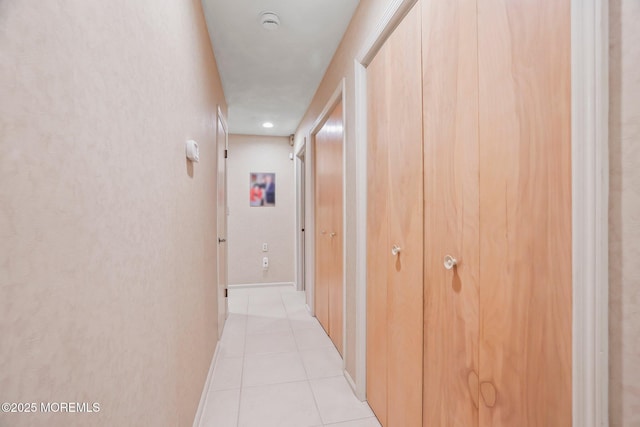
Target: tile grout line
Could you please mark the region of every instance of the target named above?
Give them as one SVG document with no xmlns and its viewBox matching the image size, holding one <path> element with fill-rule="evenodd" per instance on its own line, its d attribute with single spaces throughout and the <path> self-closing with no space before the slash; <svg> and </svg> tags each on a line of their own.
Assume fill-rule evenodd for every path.
<svg viewBox="0 0 640 427">
<path fill-rule="evenodd" d="M 343 421 L 339 421 L 334 423 L 324 424 L 323 427 L 329 427 L 334 426 L 339 424 L 348 423 L 365 420 L 374 419 L 378 421 L 376 417 L 374 416 L 367 416 L 369 417 L 365 417 L 347 420 Z"/>
<path fill-rule="evenodd" d="M 302 361 L 302 356 L 300 353 L 300 349 L 296 338 L 295 333 L 291 324 L 291 320 L 289 317 L 289 313 L 287 313 L 287 317 L 289 320 L 291 331 L 294 337 L 294 340 L 298 354 L 307 378 L 306 382 L 307 381 L 319 418 L 323 427 L 325 423 L 321 413 L 311 382 L 311 379 L 309 378 L 309 374 L 303 360 Z M 281 296 L 282 298 L 282 293 Z"/>
<path fill-rule="evenodd" d="M 240 381 L 240 386 L 238 402 L 238 411 L 236 419 L 236 427 L 239 427 L 242 404 L 242 395 L 243 385 L 244 369 L 246 350 L 246 343 L 248 324 L 249 314 L 248 316 L 250 299 L 250 293 L 247 296 L 246 310 L 246 314 L 242 314 L 245 316 L 245 322 L 243 334 L 244 338 L 243 343 L 243 348 L 241 360 Z"/>
</svg>

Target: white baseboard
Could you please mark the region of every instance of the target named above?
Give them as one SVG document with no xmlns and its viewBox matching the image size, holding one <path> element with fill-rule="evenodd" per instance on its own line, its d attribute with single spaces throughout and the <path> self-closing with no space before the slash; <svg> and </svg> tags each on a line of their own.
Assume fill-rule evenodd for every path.
<svg viewBox="0 0 640 427">
<path fill-rule="evenodd" d="M 366 399 L 365 399 L 360 396 L 358 396 L 356 384 L 355 382 L 347 370 L 345 370 L 347 369 L 343 370 L 343 374 L 352 390 L 352 391 L 357 398 L 361 401 L 366 401 Z"/>
<path fill-rule="evenodd" d="M 217 341 L 216 346 L 212 360 L 209 369 L 199 404 L 193 423 L 193 427 L 200 427 L 201 425 L 202 416 L 205 410 L 206 402 L 216 363 L 218 358 L 220 345 L 220 341 Z"/>
<path fill-rule="evenodd" d="M 288 286 L 295 287 L 295 282 L 271 282 L 269 283 L 261 283 L 239 284 L 232 284 L 228 285 L 229 290 L 230 289 L 255 288 L 264 287 L 269 287 Z"/>
</svg>

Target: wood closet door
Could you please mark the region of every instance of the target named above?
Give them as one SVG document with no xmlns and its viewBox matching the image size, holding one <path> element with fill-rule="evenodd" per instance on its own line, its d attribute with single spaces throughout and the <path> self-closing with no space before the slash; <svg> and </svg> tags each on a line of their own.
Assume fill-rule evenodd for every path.
<svg viewBox="0 0 640 427">
<path fill-rule="evenodd" d="M 342 101 L 334 109 L 325 125 L 329 136 L 328 142 L 329 148 L 331 176 L 327 184 L 331 202 L 329 239 L 330 251 L 329 257 L 330 261 L 328 290 L 329 294 L 329 336 L 341 355 L 343 351 L 343 243 L 344 239 L 343 232 L 343 136 L 343 114 Z"/>
<path fill-rule="evenodd" d="M 478 0 L 480 141 L 480 272 L 481 278 L 480 307 L 480 387 L 481 393 L 480 426 L 569 427 L 572 423 L 572 320 L 571 147 L 570 0 Z"/>
<path fill-rule="evenodd" d="M 368 68 L 368 194 L 367 343 L 367 394 L 369 402 L 384 427 L 418 426 L 422 424 L 423 268 L 423 188 L 422 163 L 422 96 L 421 91 L 420 6 L 413 8 L 387 40 Z M 394 244 L 401 249 L 397 255 L 391 254 Z"/>
<path fill-rule="evenodd" d="M 343 133 L 342 102 L 335 106 L 326 122 L 316 135 L 315 140 L 316 167 L 315 172 L 316 254 L 315 277 L 315 310 L 316 316 L 338 350 L 342 354 L 343 340 L 343 150 Z"/>
<path fill-rule="evenodd" d="M 423 74 L 425 226 L 425 239 L 424 386 L 424 427 L 472 427 L 478 425 L 479 241 L 478 148 L 477 29 L 476 0 L 434 1 L 423 1 Z M 447 254 L 457 258 L 458 266 L 451 270 L 446 270 L 442 261 Z"/>
<path fill-rule="evenodd" d="M 331 162 L 328 132 L 323 127 L 315 136 L 315 185 L 315 262 L 314 285 L 314 311 L 318 320 L 328 334 L 330 330 L 329 317 L 329 284 L 331 272 L 331 243 L 330 239 L 331 219 L 331 194 L 327 183 L 331 178 Z"/>
</svg>

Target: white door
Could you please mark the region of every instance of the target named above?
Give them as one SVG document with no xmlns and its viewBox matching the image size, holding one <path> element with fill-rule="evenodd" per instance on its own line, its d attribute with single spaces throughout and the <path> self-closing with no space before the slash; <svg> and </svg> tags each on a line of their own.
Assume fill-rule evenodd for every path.
<svg viewBox="0 0 640 427">
<path fill-rule="evenodd" d="M 218 250 L 217 262 L 218 268 L 218 331 L 219 337 L 221 337 L 228 311 L 227 288 L 227 245 L 226 241 L 227 235 L 227 202 L 226 179 L 226 162 L 228 142 L 226 122 L 220 110 L 218 108 L 217 129 L 217 164 L 218 168 L 217 181 L 217 228 Z"/>
<path fill-rule="evenodd" d="M 305 154 L 303 150 L 298 156 L 297 162 L 298 166 L 297 170 L 298 180 L 297 222 L 298 249 L 297 260 L 297 291 L 305 291 L 305 285 L 304 281 L 305 277 L 305 196 Z"/>
</svg>

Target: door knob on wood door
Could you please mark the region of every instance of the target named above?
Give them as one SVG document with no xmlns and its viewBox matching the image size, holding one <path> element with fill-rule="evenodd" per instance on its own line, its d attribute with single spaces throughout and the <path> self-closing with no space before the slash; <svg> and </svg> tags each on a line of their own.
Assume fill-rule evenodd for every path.
<svg viewBox="0 0 640 427">
<path fill-rule="evenodd" d="M 330 237 L 334 237 L 338 234 L 336 232 L 332 232 L 331 234 L 330 232 Z"/>
<path fill-rule="evenodd" d="M 444 258 L 444 267 L 448 270 L 450 270 L 457 266 L 457 262 L 456 258 L 455 258 L 450 255 L 446 255 Z"/>
<path fill-rule="evenodd" d="M 396 256 L 401 252 L 401 248 L 399 246 L 395 245 L 394 244 L 391 251 L 392 255 Z"/>
</svg>

